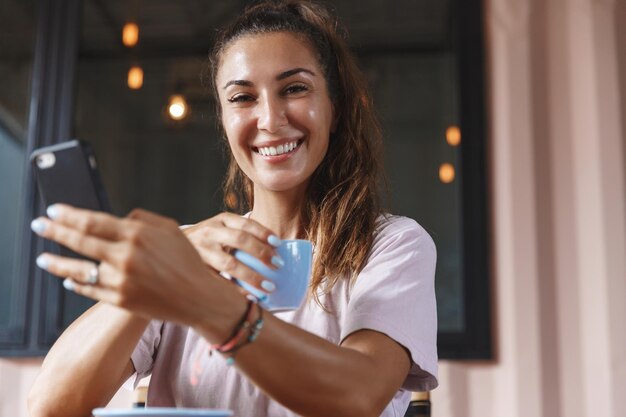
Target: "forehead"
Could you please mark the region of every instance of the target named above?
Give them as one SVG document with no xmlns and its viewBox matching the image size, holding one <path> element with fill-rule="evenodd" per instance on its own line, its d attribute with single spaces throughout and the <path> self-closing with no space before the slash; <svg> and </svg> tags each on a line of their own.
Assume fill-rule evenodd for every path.
<svg viewBox="0 0 626 417">
<path fill-rule="evenodd" d="M 318 61 L 309 43 L 299 36 L 285 32 L 278 32 L 274 33 L 246 35 L 232 42 L 222 53 L 216 79 L 220 82 L 235 79 L 243 79 L 250 80 L 257 77 L 273 76 L 287 70 L 300 67 L 312 70 L 317 74 L 321 75 Z"/>
</svg>

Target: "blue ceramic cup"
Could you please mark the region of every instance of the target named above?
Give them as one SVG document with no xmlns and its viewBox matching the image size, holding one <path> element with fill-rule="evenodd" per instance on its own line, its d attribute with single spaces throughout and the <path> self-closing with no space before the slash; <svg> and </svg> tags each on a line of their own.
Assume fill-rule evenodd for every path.
<svg viewBox="0 0 626 417">
<path fill-rule="evenodd" d="M 243 281 L 233 278 L 235 282 L 259 300 L 261 306 L 270 311 L 285 311 L 299 308 L 305 297 L 309 285 L 312 265 L 312 243 L 307 240 L 283 240 L 277 251 L 285 265 L 276 269 L 272 269 L 256 258 L 241 250 L 234 250 L 235 258 L 257 272 L 273 281 L 277 288 L 271 293 L 267 294 Z"/>
</svg>

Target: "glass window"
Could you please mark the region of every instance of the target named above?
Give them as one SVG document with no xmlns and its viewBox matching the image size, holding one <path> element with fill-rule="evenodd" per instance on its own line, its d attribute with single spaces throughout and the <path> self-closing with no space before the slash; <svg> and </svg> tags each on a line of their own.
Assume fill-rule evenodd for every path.
<svg viewBox="0 0 626 417">
<path fill-rule="evenodd" d="M 413 1 L 338 0 L 331 3 L 347 27 L 350 42 L 367 74 L 384 132 L 386 169 L 389 179 L 392 212 L 416 219 L 432 236 L 438 248 L 437 287 L 440 339 L 451 343 L 446 352 L 468 352 L 467 345 L 475 342 L 471 335 L 488 340 L 488 308 L 475 315 L 476 303 L 487 304 L 486 251 L 485 209 L 482 125 L 482 74 L 479 2 Z M 123 216 L 137 206 L 174 218 L 183 224 L 196 222 L 222 211 L 221 184 L 225 169 L 223 142 L 214 117 L 215 104 L 203 80 L 215 29 L 240 12 L 242 2 L 211 1 L 177 2 L 165 0 L 143 2 L 83 0 L 76 78 L 63 71 L 76 87 L 72 123 L 74 135 L 93 144 L 114 213 Z M 0 5 L 0 216 L 0 344 L 6 327 L 26 318 L 24 280 L 16 276 L 20 259 L 21 215 L 35 211 L 21 207 L 25 187 L 27 107 L 33 54 L 34 0 L 4 0 Z M 45 345 L 54 339 L 59 328 L 68 324 L 92 302 L 54 286 L 32 296 L 34 300 L 44 299 L 46 315 Z M 137 43 L 123 44 L 123 29 L 127 23 L 137 24 Z M 479 334 L 472 330 L 472 323 L 481 321 L 487 331 Z M 70 16 L 79 3 L 72 3 L 63 9 Z M 53 59 L 48 75 L 63 66 Z M 487 346 L 478 356 L 489 354 Z"/>
<path fill-rule="evenodd" d="M 221 211 L 221 182 L 224 171 L 220 137 L 216 130 L 212 99 L 200 81 L 210 43 L 210 31 L 238 12 L 240 5 L 155 1 L 143 4 L 139 10 L 119 1 L 105 2 L 86 1 L 78 67 L 78 89 L 75 125 L 77 136 L 93 143 L 100 161 L 100 167 L 116 213 L 122 215 L 134 207 L 143 207 L 175 218 L 184 223 L 197 221 Z M 384 130 L 386 167 L 390 182 L 393 212 L 414 218 L 430 232 L 438 247 L 437 284 L 440 331 L 464 331 L 461 204 L 460 193 L 462 179 L 459 167 L 459 108 L 458 67 L 452 23 L 452 5 L 447 2 L 408 2 L 395 8 L 379 2 L 367 2 L 356 8 L 351 1 L 334 2 L 337 13 L 347 25 L 351 43 L 360 58 L 369 78 Z M 175 93 L 184 97 L 190 109 L 183 121 L 174 121 L 167 113 L 168 102 Z M 126 48 L 122 43 L 122 28 L 126 22 L 137 23 L 139 30 L 138 45 Z M 128 77 L 133 66 L 140 75 L 140 88 L 131 88 Z"/>
<path fill-rule="evenodd" d="M 93 143 L 100 161 L 100 167 L 116 213 L 122 215 L 134 207 L 143 207 L 175 218 L 182 222 L 195 222 L 221 210 L 220 185 L 224 170 L 220 139 L 216 130 L 210 93 L 202 87 L 200 80 L 209 47 L 209 38 L 201 38 L 239 10 L 237 6 L 156 1 L 142 4 L 141 10 L 128 7 L 128 3 L 86 1 L 78 73 L 76 135 Z M 380 112 L 385 136 L 386 167 L 390 180 L 393 211 L 416 219 L 431 233 L 438 247 L 437 283 L 440 330 L 463 331 L 462 261 L 459 187 L 461 182 L 456 143 L 450 145 L 446 139 L 448 129 L 458 126 L 457 62 L 452 42 L 451 7 L 447 2 L 410 2 L 396 9 L 377 2 L 368 2 L 368 6 L 353 8 L 350 1 L 335 2 L 338 13 L 348 27 L 351 43 L 355 48 L 370 79 L 377 108 Z M 183 96 L 191 110 L 184 120 L 177 122 L 167 115 L 167 103 L 174 94 Z M 122 28 L 126 22 L 136 23 L 139 29 L 138 44 L 129 48 L 122 45 Z M 129 77 L 132 66 L 142 75 L 139 89 L 130 88 Z M 115 28 L 108 17 L 115 17 Z"/>
<path fill-rule="evenodd" d="M 458 133 L 458 90 L 456 84 L 456 74 L 457 68 L 454 53 L 446 50 L 425 53 L 417 50 L 410 53 L 379 53 L 363 54 L 363 62 L 370 78 L 376 107 L 379 112 L 384 133 L 385 165 L 391 196 L 390 208 L 393 213 L 408 216 L 419 222 L 430 234 L 437 246 L 438 258 L 436 274 L 436 288 L 438 303 L 439 331 L 458 332 L 464 330 L 462 280 L 462 250 L 460 186 L 462 179 L 458 164 L 458 144 L 454 139 Z"/>
</svg>

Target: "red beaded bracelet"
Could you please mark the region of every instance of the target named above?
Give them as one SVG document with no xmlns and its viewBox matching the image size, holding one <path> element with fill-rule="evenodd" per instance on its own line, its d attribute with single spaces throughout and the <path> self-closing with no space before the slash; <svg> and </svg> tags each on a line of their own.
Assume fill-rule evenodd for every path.
<svg viewBox="0 0 626 417">
<path fill-rule="evenodd" d="M 196 359 L 192 362 L 192 366 L 190 374 L 190 383 L 194 386 L 198 384 L 200 375 L 203 367 L 201 362 L 202 354 L 208 346 L 210 356 L 215 351 L 224 354 L 232 355 L 225 360 L 229 366 L 235 363 L 234 355 L 239 349 L 247 344 L 252 343 L 258 336 L 263 326 L 263 309 L 258 305 L 256 301 L 252 299 L 248 299 L 247 308 L 242 318 L 229 338 L 223 344 L 206 345 L 205 349 L 198 352 Z M 252 324 L 253 308 L 256 305 L 259 311 L 259 316 Z M 248 333 L 248 337 L 243 337 Z"/>
<path fill-rule="evenodd" d="M 251 326 L 248 321 L 244 325 L 249 331 L 248 337 L 242 340 L 233 347 L 228 349 L 220 350 L 220 353 L 230 354 L 226 361 L 227 365 L 233 365 L 235 361 L 235 356 L 239 349 L 255 341 L 262 329 L 264 324 L 263 314 L 263 310 L 257 303 L 257 307 L 259 314 L 257 319 Z"/>
<path fill-rule="evenodd" d="M 236 346 L 237 344 L 245 334 L 250 326 L 250 322 L 252 317 L 253 311 L 253 305 L 257 303 L 249 298 L 246 310 L 244 314 L 231 335 L 224 343 L 218 344 L 210 345 L 210 352 L 214 351 L 214 350 L 219 352 L 224 353 Z"/>
</svg>

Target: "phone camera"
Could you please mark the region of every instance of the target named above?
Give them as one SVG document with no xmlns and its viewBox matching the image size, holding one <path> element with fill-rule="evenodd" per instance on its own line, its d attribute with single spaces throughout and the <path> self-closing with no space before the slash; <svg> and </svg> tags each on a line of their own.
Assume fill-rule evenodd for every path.
<svg viewBox="0 0 626 417">
<path fill-rule="evenodd" d="M 37 166 L 41 169 L 47 169 L 55 165 L 56 159 L 53 153 L 45 153 L 41 154 L 36 157 L 36 162 Z"/>
</svg>

